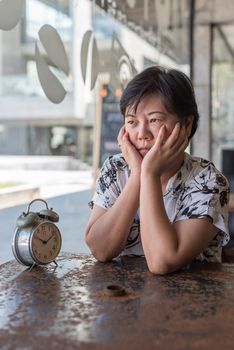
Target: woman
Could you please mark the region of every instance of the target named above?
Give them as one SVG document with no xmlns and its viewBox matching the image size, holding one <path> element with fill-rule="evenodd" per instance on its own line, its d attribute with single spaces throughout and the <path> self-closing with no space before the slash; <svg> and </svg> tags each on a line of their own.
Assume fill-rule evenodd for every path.
<svg viewBox="0 0 234 350">
<path fill-rule="evenodd" d="M 121 254 L 145 255 L 150 272 L 157 274 L 165 274 L 179 269 L 195 259 L 205 261 L 221 261 L 222 247 L 230 240 L 227 225 L 227 207 L 229 188 L 226 178 L 209 161 L 188 155 L 185 151 L 189 141 L 196 131 L 199 117 L 193 87 L 188 77 L 180 71 L 158 67 L 150 67 L 134 77 L 123 92 L 120 103 L 121 111 L 124 117 L 124 125 L 120 131 L 118 141 L 122 153 L 110 157 L 105 161 L 100 174 L 92 203 L 93 209 L 86 229 L 86 241 L 94 256 L 100 261 L 107 261 Z"/>
</svg>

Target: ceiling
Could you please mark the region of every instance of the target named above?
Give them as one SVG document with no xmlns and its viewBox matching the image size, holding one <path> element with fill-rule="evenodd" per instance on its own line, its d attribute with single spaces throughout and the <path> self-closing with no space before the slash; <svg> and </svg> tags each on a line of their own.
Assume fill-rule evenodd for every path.
<svg viewBox="0 0 234 350">
<path fill-rule="evenodd" d="M 96 0 L 97 5 L 137 33 L 152 45 L 157 47 L 169 56 L 179 62 L 184 63 L 188 60 L 190 22 L 191 8 L 192 1 L 186 0 L 118 0 L 114 1 L 102 0 Z M 201 25 L 211 25 L 214 30 L 213 36 L 214 42 L 213 58 L 215 62 L 230 62 L 234 60 L 234 0 L 194 0 L 194 30 Z"/>
<path fill-rule="evenodd" d="M 185 48 L 180 46 L 187 40 L 188 31 L 189 1 L 179 0 L 168 1 L 156 0 L 127 0 L 129 1 L 120 0 L 111 2 L 107 0 L 96 0 L 96 4 L 102 9 L 108 13 L 113 17 L 137 33 L 141 37 L 152 45 L 156 47 L 161 51 L 174 59 L 178 61 L 184 54 Z"/>
</svg>

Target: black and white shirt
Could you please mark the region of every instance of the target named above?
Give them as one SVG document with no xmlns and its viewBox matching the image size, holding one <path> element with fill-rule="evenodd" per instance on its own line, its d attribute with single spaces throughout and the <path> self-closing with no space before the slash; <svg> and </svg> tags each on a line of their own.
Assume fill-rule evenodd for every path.
<svg viewBox="0 0 234 350">
<path fill-rule="evenodd" d="M 209 217 L 215 226 L 219 229 L 218 233 L 208 246 L 196 259 L 202 261 L 206 261 L 221 262 L 222 246 L 226 245 L 230 238 L 228 230 L 228 213 L 227 206 L 229 194 L 229 185 L 227 179 L 215 167 L 211 162 L 197 157 L 193 157 L 186 153 L 184 163 L 180 169 L 168 182 L 164 196 L 164 204 L 169 219 L 171 223 L 182 220 Z M 129 177 L 130 173 L 129 167 L 121 154 L 117 154 L 106 159 L 101 170 L 100 175 L 97 181 L 96 191 L 90 204 L 90 208 L 95 204 L 106 209 L 110 208 L 115 202 L 122 191 Z M 144 255 L 141 240 L 140 229 L 139 208 L 129 233 L 125 248 L 121 254 Z"/>
</svg>

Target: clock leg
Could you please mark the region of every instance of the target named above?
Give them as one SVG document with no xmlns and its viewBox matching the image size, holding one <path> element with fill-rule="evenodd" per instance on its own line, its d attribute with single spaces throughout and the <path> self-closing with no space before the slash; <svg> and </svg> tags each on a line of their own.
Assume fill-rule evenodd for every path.
<svg viewBox="0 0 234 350">
<path fill-rule="evenodd" d="M 29 269 L 29 273 L 36 265 L 34 262 L 33 265 L 32 264 L 30 268 Z"/>
</svg>

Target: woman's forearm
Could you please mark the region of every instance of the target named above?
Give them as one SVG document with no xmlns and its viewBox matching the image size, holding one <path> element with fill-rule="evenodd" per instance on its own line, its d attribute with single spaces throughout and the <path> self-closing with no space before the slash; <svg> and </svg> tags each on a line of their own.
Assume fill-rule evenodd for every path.
<svg viewBox="0 0 234 350">
<path fill-rule="evenodd" d="M 164 207 L 163 196 L 160 178 L 159 176 L 155 176 L 151 174 L 143 174 L 141 179 L 140 200 L 140 211 L 141 233 L 141 237 L 144 251 L 148 265 L 151 270 L 155 270 L 155 266 L 168 261 L 169 262 L 178 249 L 178 239 L 174 227 L 170 222 Z"/>
<path fill-rule="evenodd" d="M 86 241 L 94 256 L 101 261 L 106 261 L 115 257 L 123 250 L 131 227 L 137 210 L 139 206 L 140 179 L 140 175 L 131 174 L 123 190 L 112 207 L 105 212 L 101 217 L 96 220 L 86 234 Z"/>
</svg>

